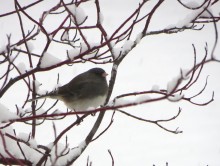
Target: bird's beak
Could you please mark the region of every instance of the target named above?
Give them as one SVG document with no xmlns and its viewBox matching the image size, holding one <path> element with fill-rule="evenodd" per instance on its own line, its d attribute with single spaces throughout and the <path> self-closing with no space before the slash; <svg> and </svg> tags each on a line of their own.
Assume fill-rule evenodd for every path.
<svg viewBox="0 0 220 166">
<path fill-rule="evenodd" d="M 102 75 L 104 77 L 106 77 L 108 75 L 105 71 Z"/>
</svg>

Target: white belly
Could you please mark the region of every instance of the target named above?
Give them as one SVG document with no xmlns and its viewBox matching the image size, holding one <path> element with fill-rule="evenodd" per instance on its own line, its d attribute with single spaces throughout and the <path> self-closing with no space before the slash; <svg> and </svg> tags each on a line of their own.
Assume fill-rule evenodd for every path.
<svg viewBox="0 0 220 166">
<path fill-rule="evenodd" d="M 99 97 L 81 100 L 75 101 L 64 102 L 66 106 L 70 109 L 80 112 L 81 111 L 85 111 L 89 108 L 92 107 L 97 108 L 99 106 L 104 104 L 106 97 L 106 95 L 102 96 L 99 96 Z"/>
</svg>

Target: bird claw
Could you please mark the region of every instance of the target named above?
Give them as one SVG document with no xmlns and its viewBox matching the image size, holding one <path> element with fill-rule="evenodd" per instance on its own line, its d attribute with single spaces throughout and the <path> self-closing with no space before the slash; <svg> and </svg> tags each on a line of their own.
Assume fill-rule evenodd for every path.
<svg viewBox="0 0 220 166">
<path fill-rule="evenodd" d="M 91 113 L 91 116 L 95 116 L 96 113 Z"/>
<path fill-rule="evenodd" d="M 77 114 L 75 114 L 77 119 L 75 120 L 78 121 L 77 126 L 80 125 L 81 122 L 83 122 L 83 118 L 82 120 L 81 118 L 77 113 L 74 109 L 74 112 Z"/>
</svg>

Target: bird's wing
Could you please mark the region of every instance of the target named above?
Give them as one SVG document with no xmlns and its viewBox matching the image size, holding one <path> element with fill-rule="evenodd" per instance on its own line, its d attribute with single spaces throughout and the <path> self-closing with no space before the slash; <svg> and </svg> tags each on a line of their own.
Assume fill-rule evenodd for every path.
<svg viewBox="0 0 220 166">
<path fill-rule="evenodd" d="M 64 86 L 59 88 L 58 93 L 57 95 L 61 95 L 62 97 L 69 98 L 73 98 L 71 99 L 77 98 L 92 97 L 97 94 L 95 93 L 97 92 L 99 87 L 97 86 L 97 82 L 90 80 L 83 80 L 85 81 L 81 81 L 73 84 L 75 85 L 68 84 Z M 93 93 L 90 92 L 92 91 Z"/>
<path fill-rule="evenodd" d="M 57 90 L 50 92 L 50 96 L 53 97 L 60 96 L 64 97 L 65 96 L 71 95 L 71 92 L 73 96 L 74 94 L 73 94 L 74 92 L 72 91 L 76 91 L 75 93 L 76 96 L 78 92 L 77 91 L 78 90 L 74 90 L 80 88 L 79 86 L 83 81 L 84 83 L 85 78 L 83 77 L 86 77 L 86 73 L 83 73 L 75 77 L 68 83 L 58 88 Z"/>
<path fill-rule="evenodd" d="M 106 93 L 106 89 L 107 83 L 105 83 L 105 79 L 101 79 L 95 75 L 94 75 L 90 73 L 86 72 L 84 73 L 79 75 L 74 78 L 67 84 L 63 86 L 58 88 L 59 89 L 55 91 L 51 93 L 50 92 L 50 97 L 55 98 L 58 96 L 59 96 L 62 98 L 73 100 L 77 99 L 90 98 L 95 97 L 99 95 L 103 95 Z"/>
</svg>

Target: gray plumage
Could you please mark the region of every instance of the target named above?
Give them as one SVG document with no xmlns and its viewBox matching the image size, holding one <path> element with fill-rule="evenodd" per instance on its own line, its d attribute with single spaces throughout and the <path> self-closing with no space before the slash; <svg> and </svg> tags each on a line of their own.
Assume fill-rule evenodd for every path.
<svg viewBox="0 0 220 166">
<path fill-rule="evenodd" d="M 93 68 L 81 74 L 80 74 L 74 78 L 68 83 L 65 85 L 58 88 L 58 89 L 44 95 L 28 101 L 38 100 L 39 99 L 48 97 L 53 99 L 57 99 L 63 101 L 68 108 L 73 109 L 77 111 L 84 111 L 90 107 L 97 107 L 103 104 L 104 104 L 107 95 L 108 89 L 108 85 L 106 79 L 107 74 L 103 69 L 99 68 Z"/>
</svg>

